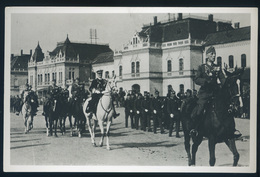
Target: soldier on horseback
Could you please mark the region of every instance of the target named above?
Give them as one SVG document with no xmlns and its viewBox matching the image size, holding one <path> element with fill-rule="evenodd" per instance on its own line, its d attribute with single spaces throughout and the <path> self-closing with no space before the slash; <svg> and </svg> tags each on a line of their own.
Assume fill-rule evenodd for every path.
<svg viewBox="0 0 260 177">
<path fill-rule="evenodd" d="M 38 98 L 36 94 L 33 90 L 31 90 L 32 87 L 27 83 L 26 82 L 26 86 L 25 91 L 24 89 L 21 95 L 23 102 L 23 103 L 28 102 L 30 105 L 32 109 L 32 114 L 33 116 L 37 115 L 36 113 L 37 111 L 37 107 L 39 107 Z"/>
<path fill-rule="evenodd" d="M 102 92 L 106 90 L 105 89 L 107 81 L 104 79 L 102 77 L 103 70 L 98 70 L 97 73 L 98 77 L 92 81 L 91 85 L 89 89 L 92 94 L 91 99 L 89 102 L 85 111 L 87 112 L 85 113 L 89 113 L 91 112 L 96 113 L 96 110 L 99 99 L 101 98 L 103 94 Z M 119 116 L 120 115 L 119 113 L 117 114 L 115 110 L 115 107 L 112 101 L 113 113 L 113 117 L 115 118 Z"/>
<path fill-rule="evenodd" d="M 199 66 L 196 75 L 194 79 L 194 81 L 196 84 L 201 86 L 198 94 L 198 98 L 197 105 L 193 110 L 191 114 L 191 118 L 193 119 L 194 123 L 194 129 L 192 129 L 190 133 L 192 136 L 196 136 L 198 134 L 197 129 L 202 119 L 203 115 L 205 111 L 205 106 L 216 94 L 223 85 L 224 84 L 225 76 L 223 72 L 221 72 L 220 67 L 214 64 L 216 53 L 215 48 L 211 46 L 206 52 L 206 63 Z M 241 136 L 240 132 L 235 129 L 235 127 L 231 127 L 232 130 L 234 130 L 234 135 L 235 137 L 239 137 Z"/>
<path fill-rule="evenodd" d="M 48 98 L 44 101 L 43 106 L 43 111 L 42 115 L 46 115 L 46 111 L 47 107 L 50 103 L 52 101 L 56 100 L 60 91 L 60 86 L 59 88 L 56 84 L 56 80 L 54 79 L 53 79 L 51 84 L 48 88 L 46 97 Z"/>
</svg>

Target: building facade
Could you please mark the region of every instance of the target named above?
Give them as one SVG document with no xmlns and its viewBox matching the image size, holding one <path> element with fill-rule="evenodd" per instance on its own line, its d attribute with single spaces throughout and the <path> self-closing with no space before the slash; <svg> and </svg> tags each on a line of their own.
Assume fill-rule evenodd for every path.
<svg viewBox="0 0 260 177">
<path fill-rule="evenodd" d="M 197 69 L 199 65 L 205 62 L 205 52 L 210 45 L 215 46 L 218 56 L 222 56 L 223 62 L 227 60 L 229 54 L 232 50 L 234 62 L 241 65 L 238 61 L 239 56 L 243 58 L 245 53 L 247 67 L 249 67 L 250 35 L 250 28 L 246 27 L 245 29 L 233 28 L 231 21 L 223 21 L 215 20 L 211 14 L 206 19 L 200 17 L 188 16 L 184 18 L 182 14 L 178 14 L 177 20 L 172 20 L 157 22 L 157 17 L 154 17 L 154 22 L 148 25 L 144 25 L 141 31 L 135 33 L 128 44 L 124 45 L 122 51 L 115 51 L 114 58 L 114 66 L 115 72 L 119 77 L 118 86 L 126 90 L 135 90 L 142 93 L 146 91 L 154 93 L 155 89 L 159 90 L 161 95 L 167 95 L 167 86 L 171 85 L 176 92 L 183 92 L 187 89 L 198 89 L 199 87 L 193 81 Z M 227 33 L 233 34 L 226 39 L 218 37 Z M 219 38 L 223 43 L 213 42 L 212 38 Z M 242 40 L 234 36 L 245 36 Z"/>
<path fill-rule="evenodd" d="M 23 89 L 24 89 L 24 85 L 28 82 L 28 61 L 30 60 L 32 53 L 32 51 L 30 51 L 30 54 L 23 54 L 23 50 L 21 50 L 21 54 L 16 56 L 15 57 L 12 53 L 11 58 L 11 72 L 10 87 L 11 85 L 10 91 L 11 91 L 10 95 L 15 96 L 20 95 Z"/>
<path fill-rule="evenodd" d="M 79 78 L 80 82 L 88 86 L 90 81 L 92 78 L 92 62 L 99 54 L 107 52 L 112 52 L 108 45 L 93 44 L 83 43 L 78 43 L 70 42 L 68 35 L 64 42 L 59 42 L 54 50 L 48 53 L 45 57 L 40 47 L 38 43 L 38 45 L 28 64 L 28 74 L 29 84 L 32 85 L 33 90 L 36 90 L 40 98 L 45 95 L 48 87 L 53 79 L 56 79 L 57 85 L 63 87 L 67 85 L 71 85 L 74 79 Z"/>
</svg>

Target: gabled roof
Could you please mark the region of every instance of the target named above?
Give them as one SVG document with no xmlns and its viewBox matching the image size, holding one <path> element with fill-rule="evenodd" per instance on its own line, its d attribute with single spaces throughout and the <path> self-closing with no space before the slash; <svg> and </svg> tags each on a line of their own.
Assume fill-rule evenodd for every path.
<svg viewBox="0 0 260 177">
<path fill-rule="evenodd" d="M 11 60 L 11 70 L 16 69 L 23 69 L 27 70 L 28 68 L 28 62 L 30 59 L 31 55 L 23 54 L 25 55 L 19 56 L 14 56 Z"/>
<path fill-rule="evenodd" d="M 110 46 L 106 45 L 95 44 L 81 43 L 74 43 L 69 41 L 68 36 L 64 43 L 58 43 L 56 48 L 51 52 L 49 53 L 51 57 L 55 57 L 57 55 L 61 52 L 64 57 L 64 54 L 66 58 L 77 58 L 79 55 L 79 60 L 83 61 L 89 61 L 89 62 L 96 58 L 100 53 L 109 52 L 113 51 L 108 47 Z"/>
<path fill-rule="evenodd" d="M 113 62 L 114 61 L 113 57 L 114 53 L 112 52 L 105 52 L 107 53 L 102 53 L 97 56 L 93 61 L 92 63 L 95 64 L 102 63 Z"/>
<path fill-rule="evenodd" d="M 248 40 L 250 40 L 250 25 L 249 27 L 245 27 L 236 29 L 228 30 L 214 33 L 207 35 L 206 39 L 205 40 L 205 46 L 220 44 L 222 44 L 241 41 Z"/>
</svg>

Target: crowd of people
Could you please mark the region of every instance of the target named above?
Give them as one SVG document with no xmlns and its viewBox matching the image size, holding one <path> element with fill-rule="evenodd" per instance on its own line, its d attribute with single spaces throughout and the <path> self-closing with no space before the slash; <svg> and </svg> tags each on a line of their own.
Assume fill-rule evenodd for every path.
<svg viewBox="0 0 260 177">
<path fill-rule="evenodd" d="M 178 94 L 173 90 L 171 85 L 168 86 L 168 92 L 166 97 L 159 96 L 160 92 L 156 89 L 154 95 L 149 93 L 150 92 L 145 91 L 144 94 L 132 92 L 127 94 L 126 100 L 124 101 L 125 113 L 125 127 L 128 127 L 129 119 L 130 116 L 130 124 L 132 129 L 141 130 L 150 132 L 157 133 L 157 128 L 160 128 L 160 133 L 165 135 L 165 129 L 169 129 L 169 136 L 172 137 L 174 123 L 175 123 L 176 137 L 179 138 L 181 114 L 182 109 L 188 102 L 193 101 L 197 101 L 197 90 L 194 89 L 193 91 L 189 89 L 185 92 L 179 92 Z"/>
</svg>

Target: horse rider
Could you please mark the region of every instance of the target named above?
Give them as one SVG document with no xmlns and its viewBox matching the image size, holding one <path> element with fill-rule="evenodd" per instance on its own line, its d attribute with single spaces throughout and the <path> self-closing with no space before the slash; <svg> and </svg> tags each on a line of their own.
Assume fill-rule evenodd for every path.
<svg viewBox="0 0 260 177">
<path fill-rule="evenodd" d="M 206 105 L 214 96 L 219 90 L 222 85 L 224 84 L 225 76 L 220 70 L 220 66 L 214 65 L 216 54 L 215 48 L 211 46 L 207 49 L 206 54 L 206 63 L 199 66 L 196 75 L 194 79 L 194 81 L 196 84 L 201 86 L 199 91 L 198 96 L 197 106 L 193 110 L 191 116 L 191 117 L 194 122 L 194 130 L 193 128 L 190 133 L 193 137 L 194 136 L 198 135 L 197 129 L 202 119 L 205 107 L 205 103 Z M 234 137 L 240 137 L 241 133 L 235 129 L 235 126 L 231 128 L 234 129 Z"/>
<path fill-rule="evenodd" d="M 82 84 L 81 86 L 79 83 L 80 81 L 78 77 L 74 80 L 76 81 L 72 84 L 71 92 L 72 96 L 72 98 L 75 102 L 75 100 L 81 98 L 83 101 L 85 92 Z"/>
<path fill-rule="evenodd" d="M 155 90 L 155 95 L 151 100 L 151 112 L 153 115 L 153 131 L 155 135 L 157 132 L 157 126 L 156 122 L 158 122 L 160 129 L 161 134 L 165 133 L 164 132 L 162 124 L 162 101 L 159 95 L 159 91 L 157 90 Z"/>
<path fill-rule="evenodd" d="M 60 86 L 59 88 L 56 84 L 56 79 L 53 79 L 50 86 L 49 86 L 47 91 L 46 98 L 43 104 L 43 111 L 42 115 L 46 116 L 44 115 L 46 115 L 46 111 L 47 107 L 50 103 L 52 101 L 56 100 L 60 91 Z"/>
<path fill-rule="evenodd" d="M 99 99 L 102 97 L 103 93 L 101 92 L 105 91 L 105 89 L 107 81 L 104 79 L 102 77 L 103 70 L 98 70 L 97 73 L 97 78 L 93 80 L 89 89 L 92 94 L 91 97 L 91 99 L 88 104 L 86 109 L 86 113 L 90 113 L 91 112 L 95 113 L 97 108 L 97 106 Z M 115 107 L 112 100 L 113 117 L 115 118 L 119 116 L 121 114 L 117 113 L 116 112 Z"/>
<path fill-rule="evenodd" d="M 179 110 L 180 104 L 180 99 L 176 96 L 176 92 L 173 90 L 171 90 L 169 97 L 167 100 L 167 111 L 170 119 L 169 122 L 169 137 L 173 136 L 172 135 L 174 120 L 176 120 L 176 138 L 179 138 L 180 120 L 180 114 Z"/>
<path fill-rule="evenodd" d="M 32 88 L 27 82 L 25 86 L 26 86 L 25 91 L 24 89 L 21 95 L 21 97 L 24 104 L 27 101 L 30 105 L 32 109 L 32 115 L 34 115 L 34 116 L 38 114 L 36 114 L 37 110 L 37 107 L 39 107 L 38 101 L 36 93 L 32 90 L 30 89 Z M 32 98 L 30 101 L 29 98 L 32 97 Z"/>
</svg>

